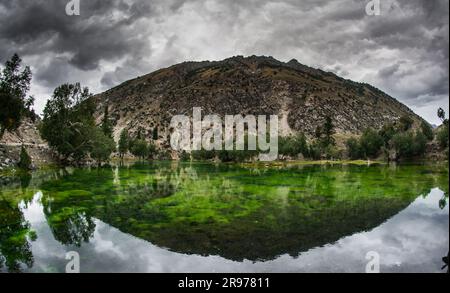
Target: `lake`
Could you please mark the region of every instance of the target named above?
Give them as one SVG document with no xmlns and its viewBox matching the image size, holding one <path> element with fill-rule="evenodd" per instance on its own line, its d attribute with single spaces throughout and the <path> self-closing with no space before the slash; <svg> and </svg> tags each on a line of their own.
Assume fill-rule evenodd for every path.
<svg viewBox="0 0 450 293">
<path fill-rule="evenodd" d="M 367 166 L 345 165 L 236 165 L 204 163 L 155 162 L 103 168 L 74 168 L 41 170 L 29 175 L 12 175 L 0 177 L 0 272 L 65 272 L 67 263 L 66 254 L 72 251 L 79 253 L 81 272 L 331 272 L 365 272 L 370 259 L 366 258 L 374 253 L 379 256 L 380 272 L 445 272 L 442 258 L 448 255 L 449 246 L 448 167 L 431 165 L 375 165 Z"/>
</svg>

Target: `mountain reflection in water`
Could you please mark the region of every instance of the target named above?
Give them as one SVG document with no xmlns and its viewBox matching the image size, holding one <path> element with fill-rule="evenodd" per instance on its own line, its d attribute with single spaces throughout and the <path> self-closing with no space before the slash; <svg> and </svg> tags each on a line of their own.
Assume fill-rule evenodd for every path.
<svg viewBox="0 0 450 293">
<path fill-rule="evenodd" d="M 63 272 L 67 263 L 65 256 L 67 251 L 77 251 L 81 255 L 81 272 L 364 272 L 367 261 L 365 257 L 368 251 L 379 252 L 382 272 L 440 272 L 443 265 L 442 257 L 448 253 L 448 169 L 434 166 L 335 166 L 243 167 L 232 165 L 158 163 L 98 169 L 73 169 L 39 172 L 26 180 L 22 175 L 0 188 L 0 271 L 49 272 Z"/>
</svg>

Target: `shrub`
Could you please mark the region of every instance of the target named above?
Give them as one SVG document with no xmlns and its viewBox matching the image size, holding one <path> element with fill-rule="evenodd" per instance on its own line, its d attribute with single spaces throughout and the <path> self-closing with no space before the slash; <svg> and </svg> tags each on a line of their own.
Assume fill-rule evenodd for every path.
<svg viewBox="0 0 450 293">
<path fill-rule="evenodd" d="M 443 125 L 439 130 L 437 134 L 437 140 L 440 146 L 440 147 L 444 149 L 448 147 L 449 143 L 449 128 L 447 125 Z"/>
<path fill-rule="evenodd" d="M 434 139 L 434 135 L 432 127 L 426 122 L 424 121 L 422 121 L 421 125 L 421 129 L 423 134 L 429 142 L 430 141 Z"/>
<path fill-rule="evenodd" d="M 361 147 L 358 139 L 354 138 L 351 138 L 347 140 L 346 144 L 348 155 L 349 158 L 353 160 L 359 159 L 362 157 L 361 152 Z"/>
<path fill-rule="evenodd" d="M 24 146 L 21 147 L 20 157 L 18 165 L 19 168 L 25 170 L 31 170 L 32 166 L 32 162 L 31 158 L 27 152 Z"/>
<path fill-rule="evenodd" d="M 365 131 L 360 139 L 360 147 L 361 155 L 365 157 L 366 158 L 371 158 L 376 157 L 379 155 L 382 145 L 383 147 L 384 142 L 383 137 L 382 137 L 374 130 L 370 128 Z"/>
</svg>

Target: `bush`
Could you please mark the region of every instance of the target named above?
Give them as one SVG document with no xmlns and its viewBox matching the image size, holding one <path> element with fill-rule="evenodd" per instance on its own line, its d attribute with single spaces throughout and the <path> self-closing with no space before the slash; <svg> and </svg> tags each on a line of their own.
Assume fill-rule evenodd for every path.
<svg viewBox="0 0 450 293">
<path fill-rule="evenodd" d="M 449 128 L 447 125 L 443 125 L 439 130 L 437 134 L 437 140 L 440 146 L 440 147 L 444 149 L 448 147 L 449 143 Z"/>
<path fill-rule="evenodd" d="M 360 147 L 361 155 L 365 157 L 366 158 L 373 158 L 378 156 L 382 147 L 384 143 L 383 137 L 382 137 L 374 130 L 369 128 L 365 131 L 360 139 Z"/>
<path fill-rule="evenodd" d="M 434 139 L 434 135 L 432 127 L 426 122 L 424 121 L 422 121 L 421 128 L 423 134 L 429 142 L 430 141 Z"/>
<path fill-rule="evenodd" d="M 191 158 L 190 154 L 185 151 L 183 151 L 183 153 L 182 151 L 180 155 L 179 158 L 180 156 L 180 161 L 184 161 L 184 162 L 192 160 L 191 159 Z"/>
<path fill-rule="evenodd" d="M 281 137 L 279 140 L 279 154 L 292 157 L 295 157 L 301 154 L 306 157 L 308 154 L 308 147 L 305 135 L 303 134 L 299 134 L 301 135 L 286 137 Z"/>
<path fill-rule="evenodd" d="M 115 151 L 116 147 L 114 140 L 106 134 L 104 134 L 103 129 L 95 128 L 92 132 L 91 136 L 92 144 L 90 153 L 91 157 L 97 161 L 98 165 L 102 164 L 101 163 L 109 160 L 111 153 Z"/>
<path fill-rule="evenodd" d="M 425 154 L 426 148 L 427 140 L 424 134 L 420 132 L 416 133 L 415 135 L 411 132 L 404 133 L 399 133 L 393 137 L 392 142 L 393 146 L 397 153 L 397 158 L 411 158 L 417 156 L 421 156 Z"/>
<path fill-rule="evenodd" d="M 148 144 L 145 140 L 141 139 L 138 139 L 134 141 L 133 142 L 130 150 L 133 155 L 141 159 L 145 159 L 149 157 L 150 153 L 149 145 Z"/>
<path fill-rule="evenodd" d="M 31 170 L 32 168 L 32 162 L 31 158 L 27 152 L 24 146 L 21 147 L 20 157 L 18 165 L 19 168 L 25 170 Z"/>
<path fill-rule="evenodd" d="M 358 139 L 354 138 L 349 138 L 351 139 L 347 140 L 346 144 L 348 155 L 349 158 L 353 160 L 359 159 L 362 157 L 361 152 L 361 147 Z"/>
</svg>

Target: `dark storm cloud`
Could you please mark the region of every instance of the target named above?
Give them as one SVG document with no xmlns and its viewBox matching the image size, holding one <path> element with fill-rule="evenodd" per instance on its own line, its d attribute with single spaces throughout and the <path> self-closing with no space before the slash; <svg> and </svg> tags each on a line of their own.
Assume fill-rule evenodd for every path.
<svg viewBox="0 0 450 293">
<path fill-rule="evenodd" d="M 0 39 L 11 47 L 3 48 L 1 52 L 11 54 L 13 50 L 26 55 L 57 53 L 71 54 L 69 62 L 76 67 L 83 70 L 92 70 L 98 68 L 100 60 L 114 60 L 147 46 L 145 40 L 137 37 L 133 30 L 137 21 L 143 17 L 152 15 L 151 5 L 143 1 L 131 4 L 121 0 L 114 0 L 110 1 L 96 0 L 82 1 L 81 17 L 68 17 L 64 12 L 68 1 L 56 0 L 25 0 L 5 1 L 1 0 L 1 5 L 7 9 L 0 15 Z"/>
<path fill-rule="evenodd" d="M 81 0 L 81 16 L 71 17 L 65 15 L 65 6 L 69 0 L 0 0 L 0 58 L 2 62 L 15 52 L 21 54 L 34 70 L 34 86 L 38 93 L 51 92 L 53 87 L 68 80 L 79 80 L 88 85 L 95 91 L 100 91 L 118 84 L 126 80 L 175 63 L 190 60 L 210 60 L 227 58 L 233 55 L 271 55 L 284 61 L 294 58 L 308 65 L 335 72 L 345 77 L 370 83 L 382 89 L 430 119 L 435 116 L 429 109 L 448 105 L 449 13 L 448 0 L 381 0 L 381 16 L 368 16 L 365 12 L 366 0 L 226 0 Z"/>
</svg>

